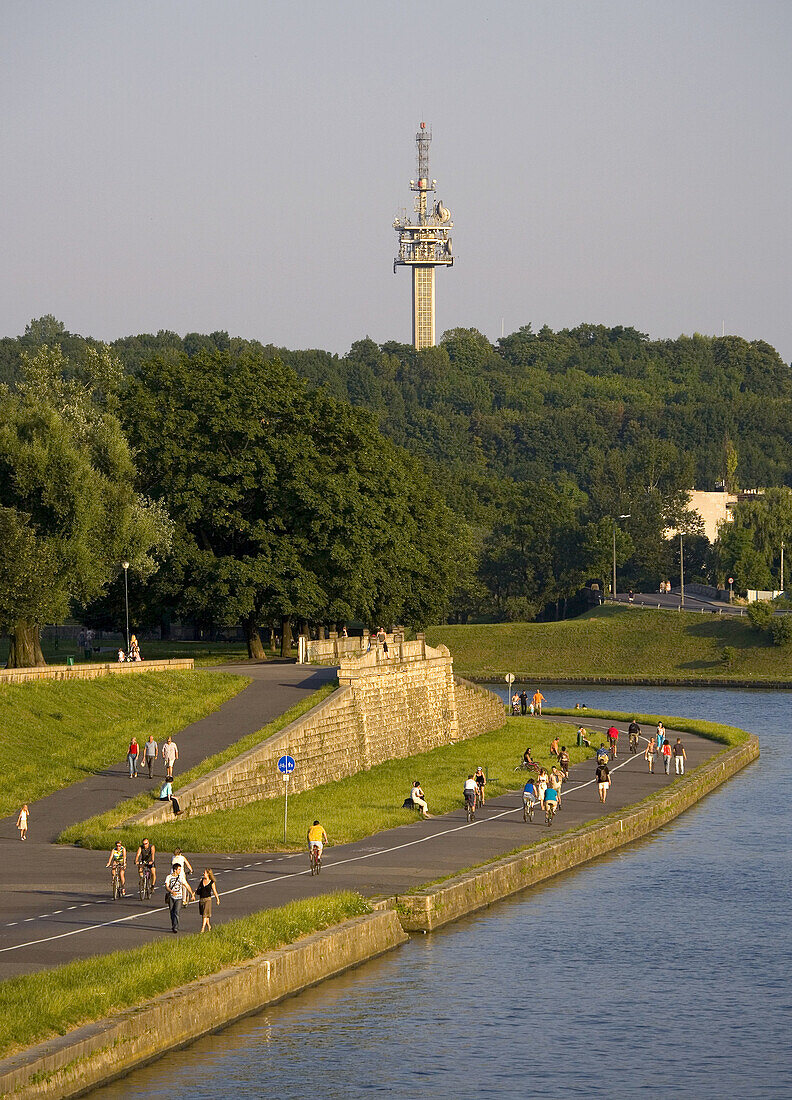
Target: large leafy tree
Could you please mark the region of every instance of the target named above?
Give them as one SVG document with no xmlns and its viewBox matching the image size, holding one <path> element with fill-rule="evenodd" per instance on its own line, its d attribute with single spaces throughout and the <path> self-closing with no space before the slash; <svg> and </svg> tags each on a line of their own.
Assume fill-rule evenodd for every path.
<svg viewBox="0 0 792 1100">
<path fill-rule="evenodd" d="M 134 493 L 131 455 L 117 418 L 111 410 L 120 369 L 106 349 L 88 348 L 79 369 L 67 360 L 59 346 L 40 345 L 35 351 L 22 351 L 16 382 L 0 391 L 0 629 L 10 634 L 9 668 L 44 664 L 39 638 L 40 624 L 64 619 L 73 601 L 84 602 L 97 596 L 119 571 L 121 560 L 127 560 L 142 573 L 154 568 L 153 549 L 166 547 L 170 529 L 162 511 Z"/>
<path fill-rule="evenodd" d="M 187 617 L 214 624 L 242 623 L 251 656 L 263 657 L 259 626 L 280 619 L 285 650 L 293 618 L 339 622 L 353 617 L 424 622 L 435 616 L 453 582 L 447 552 L 453 529 L 452 517 L 417 462 L 401 452 L 381 434 L 374 418 L 309 388 L 282 362 L 268 360 L 261 349 L 248 345 L 237 349 L 203 348 L 192 354 L 156 356 L 142 363 L 123 396 L 125 422 L 136 451 L 142 487 L 165 506 L 177 525 L 173 554 L 155 582 L 152 594 Z"/>
</svg>

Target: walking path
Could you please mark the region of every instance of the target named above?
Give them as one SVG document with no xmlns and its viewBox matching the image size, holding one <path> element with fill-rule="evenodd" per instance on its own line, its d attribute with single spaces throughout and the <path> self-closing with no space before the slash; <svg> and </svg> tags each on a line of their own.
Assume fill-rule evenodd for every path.
<svg viewBox="0 0 792 1100">
<path fill-rule="evenodd" d="M 322 876 L 311 878 L 306 853 L 189 856 L 198 876 L 205 865 L 214 868 L 222 901 L 212 917 L 215 924 L 295 899 L 349 887 L 367 896 L 392 895 L 461 870 L 629 805 L 674 781 L 660 769 L 650 776 L 642 752 L 631 757 L 625 747 L 612 769 L 613 783 L 605 807 L 598 802 L 593 760 L 574 766 L 563 792 L 562 807 L 551 829 L 537 819 L 525 825 L 520 792 L 490 800 L 470 826 L 461 808 L 430 820 L 421 819 L 348 845 L 326 848 Z M 136 895 L 136 872 L 127 865 L 130 896 L 114 903 L 109 896 L 109 872 L 104 868 L 108 853 L 52 846 L 45 843 L 9 841 L 8 818 L 0 831 L 5 863 L 5 889 L 0 896 L 0 977 L 51 967 L 72 959 L 151 942 L 169 932 L 169 920 L 159 888 L 152 902 L 141 903 Z M 719 743 L 681 733 L 687 753 L 687 771 L 721 750 Z M 197 931 L 200 925 L 196 906 L 190 906 L 182 918 L 183 931 Z M 168 853 L 157 858 L 160 883 L 167 868 Z M 587 729 L 604 730 L 610 722 L 587 719 Z M 514 772 L 514 786 L 521 789 L 527 773 Z M 543 718 L 548 744 L 552 737 L 552 719 Z M 522 741 L 515 737 L 515 759 L 519 759 Z M 392 794 L 400 803 L 405 792 L 398 790 Z"/>
</svg>

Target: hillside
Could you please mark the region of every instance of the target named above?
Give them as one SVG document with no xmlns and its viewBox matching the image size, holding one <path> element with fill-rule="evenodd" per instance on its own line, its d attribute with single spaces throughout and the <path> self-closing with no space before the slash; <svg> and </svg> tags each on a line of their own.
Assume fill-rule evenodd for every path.
<svg viewBox="0 0 792 1100">
<path fill-rule="evenodd" d="M 427 640 L 431 645 L 446 644 L 454 657 L 455 670 L 462 676 L 489 677 L 500 680 L 508 671 L 529 682 L 568 676 L 701 680 L 775 680 L 792 682 L 789 648 L 772 645 L 743 619 L 681 612 L 601 607 L 580 618 L 552 623 L 517 623 L 465 626 L 438 626 L 427 631 Z M 722 659 L 724 647 L 732 647 L 737 653 L 729 668 Z"/>
</svg>

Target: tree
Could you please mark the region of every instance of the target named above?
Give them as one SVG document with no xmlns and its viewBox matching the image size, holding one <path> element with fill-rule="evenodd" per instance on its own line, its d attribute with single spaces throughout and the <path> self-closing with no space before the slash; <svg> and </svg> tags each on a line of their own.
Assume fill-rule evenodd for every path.
<svg viewBox="0 0 792 1100">
<path fill-rule="evenodd" d="M 8 668 L 45 664 L 39 641 L 40 624 L 65 618 L 72 602 L 93 599 L 119 571 L 122 558 L 144 573 L 154 568 L 153 550 L 166 548 L 170 529 L 164 512 L 136 494 L 133 487 L 134 467 L 117 418 L 107 408 L 113 401 L 107 390 L 112 372 L 107 356 L 96 353 L 92 360 L 96 384 L 78 381 L 59 347 L 40 346 L 35 353 L 22 352 L 22 375 L 14 388 L 0 389 L 0 534 L 3 550 L 0 560 L 0 628 L 11 635 Z"/>
</svg>

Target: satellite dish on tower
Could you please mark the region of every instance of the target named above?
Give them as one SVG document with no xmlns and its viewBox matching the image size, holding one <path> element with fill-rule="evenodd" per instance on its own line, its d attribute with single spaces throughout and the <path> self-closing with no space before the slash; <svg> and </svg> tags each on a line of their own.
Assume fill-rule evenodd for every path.
<svg viewBox="0 0 792 1100">
<path fill-rule="evenodd" d="M 435 208 L 435 212 L 438 219 L 442 222 L 448 221 L 450 217 L 450 211 L 444 207 L 441 201 L 438 201 Z"/>
</svg>

